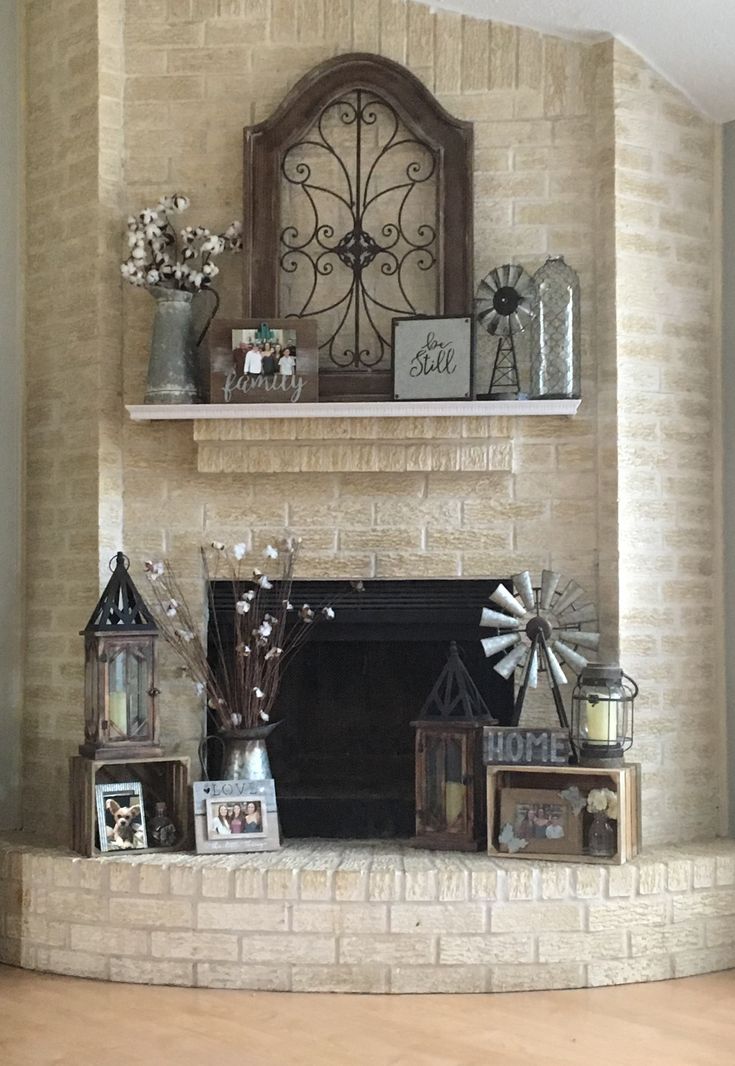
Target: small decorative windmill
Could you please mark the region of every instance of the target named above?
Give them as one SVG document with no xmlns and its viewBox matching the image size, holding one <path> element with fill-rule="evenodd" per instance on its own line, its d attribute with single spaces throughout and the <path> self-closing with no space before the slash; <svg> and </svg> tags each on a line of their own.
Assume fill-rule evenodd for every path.
<svg viewBox="0 0 735 1066">
<path fill-rule="evenodd" d="M 506 264 L 491 271 L 480 281 L 476 296 L 476 319 L 493 336 L 499 337 L 488 391 L 484 398 L 515 398 L 521 390 L 515 346 L 515 335 L 523 331 L 525 327 L 534 317 L 537 297 L 537 287 L 530 275 L 519 265 Z"/>
<path fill-rule="evenodd" d="M 521 681 L 516 697 L 511 725 L 518 725 L 528 687 L 536 689 L 540 672 L 547 674 L 560 724 L 565 729 L 569 724 L 560 690 L 569 681 L 562 667 L 563 662 L 577 675 L 587 666 L 588 661 L 583 652 L 599 648 L 600 633 L 582 628 L 595 623 L 598 612 L 576 580 L 565 581 L 558 572 L 544 569 L 539 585 L 533 585 L 529 571 L 525 570 L 512 576 L 516 595 L 500 584 L 489 598 L 501 611 L 483 607 L 480 626 L 497 629 L 498 635 L 484 638 L 481 642 L 486 656 L 490 657 L 502 652 L 506 653 L 493 667 L 504 679 L 509 679 L 516 669 L 521 669 Z"/>
</svg>

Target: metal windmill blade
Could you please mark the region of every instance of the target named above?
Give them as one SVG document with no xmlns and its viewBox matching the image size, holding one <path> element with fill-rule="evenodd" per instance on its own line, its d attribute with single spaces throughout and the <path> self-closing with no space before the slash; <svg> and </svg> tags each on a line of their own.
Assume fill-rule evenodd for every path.
<svg viewBox="0 0 735 1066">
<path fill-rule="evenodd" d="M 490 595 L 490 601 L 501 610 L 488 607 L 482 609 L 480 625 L 485 628 L 494 628 L 498 635 L 482 638 L 483 649 L 488 657 L 501 656 L 492 668 L 508 681 L 518 669 L 520 685 L 516 698 L 512 724 L 517 726 L 527 689 L 537 687 L 540 673 L 547 676 L 560 723 L 565 728 L 568 723 L 559 687 L 570 683 L 563 665 L 578 675 L 588 663 L 587 653 L 599 645 L 600 633 L 581 628 L 596 621 L 596 609 L 582 587 L 575 581 L 565 581 L 558 572 L 546 568 L 541 575 L 539 584 L 534 585 L 529 570 L 520 571 L 512 576 L 514 592 L 499 584 Z M 508 273 L 503 273 L 499 280 L 507 281 Z"/>
<path fill-rule="evenodd" d="M 537 291 L 535 283 L 529 274 L 518 264 L 505 264 L 488 273 L 480 282 L 476 294 L 476 319 L 493 336 L 505 337 L 521 332 L 534 316 L 536 303 Z"/>
</svg>

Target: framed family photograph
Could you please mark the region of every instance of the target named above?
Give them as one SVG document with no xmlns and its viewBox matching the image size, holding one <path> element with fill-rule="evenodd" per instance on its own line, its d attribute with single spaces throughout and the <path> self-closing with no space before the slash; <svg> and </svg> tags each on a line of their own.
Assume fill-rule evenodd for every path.
<svg viewBox="0 0 735 1066">
<path fill-rule="evenodd" d="M 204 781 L 193 785 L 196 850 L 200 853 L 216 853 L 266 851 L 278 850 L 281 846 L 274 780 L 268 779 L 257 781 Z"/>
<path fill-rule="evenodd" d="M 308 319 L 289 318 L 261 320 L 255 319 L 214 321 L 209 334 L 210 362 L 210 402 L 215 403 L 315 403 L 318 399 L 318 354 L 316 321 Z"/>
<path fill-rule="evenodd" d="M 393 367 L 393 399 L 402 401 L 423 400 L 463 400 L 472 398 L 473 380 L 472 366 L 473 361 L 474 324 L 471 316 L 447 316 L 394 318 L 392 325 Z"/>
<path fill-rule="evenodd" d="M 95 789 L 100 852 L 104 852 L 139 850 L 148 848 L 144 810 L 142 786 L 140 782 L 125 782 L 127 783 L 98 784 Z"/>
<path fill-rule="evenodd" d="M 513 854 L 523 850 L 524 854 L 554 854 L 582 855 L 582 817 L 558 791 L 542 789 L 504 788 L 500 797 L 500 825 L 498 851 Z"/>
</svg>

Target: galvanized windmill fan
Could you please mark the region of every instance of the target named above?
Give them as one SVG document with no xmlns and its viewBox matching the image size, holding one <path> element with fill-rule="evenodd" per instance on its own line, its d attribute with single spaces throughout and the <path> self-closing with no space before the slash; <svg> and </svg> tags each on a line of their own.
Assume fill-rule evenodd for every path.
<svg viewBox="0 0 735 1066">
<path fill-rule="evenodd" d="M 521 670 L 520 685 L 516 696 L 512 725 L 518 725 L 527 689 L 537 687 L 539 674 L 546 673 L 561 726 L 568 729 L 568 721 L 559 687 L 569 682 L 562 665 L 566 664 L 577 676 L 588 663 L 585 652 L 599 648 L 600 633 L 583 627 L 595 625 L 597 616 L 596 608 L 577 581 L 563 579 L 559 572 L 543 569 L 539 585 L 534 585 L 528 569 L 512 576 L 515 594 L 500 584 L 489 598 L 501 610 L 483 607 L 480 625 L 496 629 L 499 634 L 481 639 L 485 655 L 490 657 L 504 651 L 504 655 L 494 666 L 494 670 L 508 680 L 517 668 Z"/>
<path fill-rule="evenodd" d="M 515 398 L 520 390 L 520 386 L 514 336 L 523 330 L 535 315 L 537 287 L 530 275 L 518 264 L 506 264 L 491 271 L 480 281 L 476 296 L 476 319 L 490 334 L 499 338 L 488 391 L 485 398 Z"/>
</svg>

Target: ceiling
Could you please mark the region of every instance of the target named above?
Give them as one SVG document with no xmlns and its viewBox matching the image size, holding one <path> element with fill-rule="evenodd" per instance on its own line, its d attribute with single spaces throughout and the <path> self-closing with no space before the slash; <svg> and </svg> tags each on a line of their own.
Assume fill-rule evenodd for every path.
<svg viewBox="0 0 735 1066">
<path fill-rule="evenodd" d="M 422 0 L 432 7 L 458 11 L 472 16 L 510 23 L 576 39 L 594 40 L 613 35 L 639 53 L 671 83 L 677 86 L 706 114 L 722 123 L 735 119 L 735 4 L 732 0 Z"/>
</svg>

